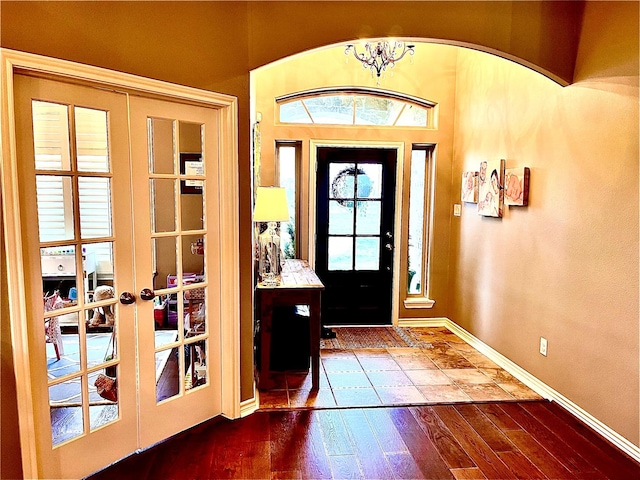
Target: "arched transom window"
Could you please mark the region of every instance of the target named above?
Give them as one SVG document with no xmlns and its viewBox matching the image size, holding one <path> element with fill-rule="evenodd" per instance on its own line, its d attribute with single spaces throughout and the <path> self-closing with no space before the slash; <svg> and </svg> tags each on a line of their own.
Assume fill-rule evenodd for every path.
<svg viewBox="0 0 640 480">
<path fill-rule="evenodd" d="M 295 93 L 277 98 L 279 123 L 301 124 L 340 125 L 394 127 L 416 127 L 431 128 L 433 123 L 433 111 L 434 103 L 422 99 L 384 90 L 372 89 L 345 88 L 340 89 L 332 88 Z"/>
</svg>

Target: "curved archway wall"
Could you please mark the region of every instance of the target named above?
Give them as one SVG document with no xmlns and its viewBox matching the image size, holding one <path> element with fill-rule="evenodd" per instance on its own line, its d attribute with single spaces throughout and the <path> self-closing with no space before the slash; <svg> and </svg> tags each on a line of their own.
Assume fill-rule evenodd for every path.
<svg viewBox="0 0 640 480">
<path fill-rule="evenodd" d="M 480 2 L 374 2 L 366 5 L 361 2 L 15 2 L 3 0 L 0 14 L 0 46 L 31 52 L 229 94 L 239 98 L 239 128 L 241 251 L 242 399 L 252 398 L 251 221 L 250 102 L 249 71 L 299 52 L 358 38 L 395 35 L 471 45 L 521 60 L 574 85 L 551 93 L 556 106 L 533 105 L 525 84 L 514 85 L 513 74 L 495 76 L 496 72 L 462 66 L 469 74 L 462 84 L 458 65 L 457 91 L 474 92 L 474 81 L 488 75 L 497 82 L 495 90 L 476 86 L 487 101 L 507 87 L 520 111 L 537 111 L 540 118 L 534 130 L 501 130 L 505 125 L 490 124 L 493 128 L 475 132 L 482 143 L 471 142 L 469 130 L 482 115 L 504 118 L 504 102 L 492 113 L 478 108 L 471 95 L 456 100 L 456 117 L 468 111 L 472 115 L 454 120 L 452 179 L 483 155 L 505 155 L 508 161 L 520 161 L 525 151 L 540 162 L 549 152 L 564 168 L 559 174 L 547 164 L 538 164 L 532 201 L 553 200 L 558 209 L 547 207 L 535 234 L 543 232 L 570 251 L 576 246 L 584 259 L 567 264 L 582 281 L 598 278 L 602 266 L 605 281 L 615 280 L 603 291 L 591 282 L 580 284 L 582 291 L 561 289 L 564 299 L 539 293 L 527 300 L 527 324 L 500 321 L 489 326 L 488 311 L 496 309 L 506 319 L 511 306 L 506 294 L 515 288 L 505 284 L 503 291 L 492 289 L 495 304 L 481 306 L 469 297 L 478 282 L 468 283 L 466 261 L 477 245 L 469 243 L 477 228 L 492 228 L 493 223 L 482 222 L 474 228 L 466 209 L 459 224 L 452 222 L 450 252 L 452 319 L 550 384 L 637 445 L 638 441 L 637 189 L 638 2 Z M 559 276 L 554 266 L 563 266 L 565 250 L 545 263 L 537 261 L 539 244 L 522 236 L 514 242 L 530 248 L 524 258 L 549 272 L 530 280 L 547 282 Z M 9 398 L 14 394 L 2 386 L 2 445 L 7 449 L 14 420 Z M 545 360 L 528 352 L 537 351 L 537 330 L 550 338 L 550 354 Z M 604 257 L 612 256 L 614 267 L 592 263 L 593 245 L 606 246 Z M 529 217 L 541 207 L 534 203 L 529 208 L 512 212 L 500 225 L 516 225 L 513 218 Z M 3 379 L 11 355 L 5 320 L 2 324 Z M 605 165 L 623 169 L 616 192 L 602 183 L 611 176 Z M 569 353 L 585 365 L 566 373 Z M 491 265 L 484 266 L 483 280 L 497 276 Z M 569 136 L 561 134 L 567 121 L 575 122 Z M 616 118 L 600 117 L 615 106 Z M 601 300 L 598 310 L 593 308 L 593 297 Z M 572 177 L 562 189 L 557 182 Z M 568 204 L 576 207 L 570 213 L 562 209 Z M 544 317 L 534 313 L 543 304 Z M 615 393 L 616 402 L 603 401 Z M 583 223 L 570 216 L 577 211 Z M 607 222 L 593 222 L 597 214 Z M 625 258 L 627 269 L 618 268 Z M 518 154 L 506 147 L 518 146 Z M 594 373 L 585 371 L 597 363 Z M 593 179 L 602 180 L 594 189 Z M 613 226 L 611 217 L 621 220 Z"/>
</svg>

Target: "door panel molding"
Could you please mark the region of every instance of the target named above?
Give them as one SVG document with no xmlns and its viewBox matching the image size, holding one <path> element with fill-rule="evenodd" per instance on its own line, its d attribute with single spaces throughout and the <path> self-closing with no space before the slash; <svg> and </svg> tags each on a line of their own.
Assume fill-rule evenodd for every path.
<svg viewBox="0 0 640 480">
<path fill-rule="evenodd" d="M 315 221 L 316 211 L 317 160 L 317 150 L 321 147 L 352 148 L 375 148 L 396 150 L 396 180 L 394 224 L 393 238 L 400 238 L 403 202 L 402 204 L 404 179 L 403 175 L 405 160 L 405 142 L 362 142 L 338 140 L 320 140 L 310 139 L 308 196 L 309 204 L 307 221 L 308 229 L 308 250 L 307 255 L 310 265 L 315 267 L 316 257 L 315 247 L 316 231 Z M 399 245 L 394 249 L 392 291 L 392 304 L 391 313 L 393 326 L 398 324 L 399 312 L 400 253 L 401 249 Z"/>
<path fill-rule="evenodd" d="M 29 380 L 32 370 L 29 348 L 29 298 L 26 281 L 30 272 L 25 272 L 26 261 L 23 247 L 27 245 L 24 227 L 21 223 L 18 177 L 18 158 L 16 146 L 16 117 L 14 107 L 14 75 L 19 74 L 44 77 L 70 83 L 87 85 L 134 95 L 158 98 L 216 109 L 220 116 L 218 131 L 220 163 L 218 173 L 218 213 L 221 227 L 219 234 L 220 277 L 224 279 L 215 293 L 220 296 L 219 314 L 222 322 L 219 338 L 219 347 L 224 352 L 220 369 L 221 381 L 221 414 L 229 418 L 238 418 L 240 414 L 240 394 L 239 243 L 239 229 L 237 172 L 238 166 L 237 99 L 231 96 L 168 83 L 72 62 L 6 49 L 0 49 L 2 101 L 1 107 L 2 140 L 1 181 L 3 231 L 7 254 L 7 271 L 8 309 L 10 316 L 12 343 L 23 472 L 25 478 L 42 478 L 40 454 L 35 436 L 36 417 L 32 386 Z"/>
</svg>

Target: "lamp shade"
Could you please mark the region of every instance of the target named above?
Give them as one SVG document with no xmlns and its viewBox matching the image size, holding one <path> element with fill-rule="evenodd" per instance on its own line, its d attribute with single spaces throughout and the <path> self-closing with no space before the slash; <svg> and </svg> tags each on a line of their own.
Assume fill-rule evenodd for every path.
<svg viewBox="0 0 640 480">
<path fill-rule="evenodd" d="M 268 222 L 289 221 L 290 219 L 286 194 L 285 189 L 280 187 L 258 187 L 253 217 L 254 222 Z"/>
</svg>

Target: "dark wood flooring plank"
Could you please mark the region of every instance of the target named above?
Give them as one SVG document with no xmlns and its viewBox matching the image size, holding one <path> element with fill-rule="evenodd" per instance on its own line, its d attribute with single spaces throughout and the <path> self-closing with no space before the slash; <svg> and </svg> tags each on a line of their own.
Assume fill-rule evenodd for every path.
<svg viewBox="0 0 640 480">
<path fill-rule="evenodd" d="M 452 469 L 451 471 L 454 476 L 456 480 L 486 480 L 487 478 L 478 467 L 471 467 L 473 468 L 468 468 Z"/>
<path fill-rule="evenodd" d="M 542 446 L 527 432 L 518 430 L 514 430 L 506 433 L 511 440 L 526 457 L 540 470 L 549 478 L 555 480 L 573 479 L 576 478 L 571 472 Z"/>
<path fill-rule="evenodd" d="M 439 406 L 433 406 L 434 411 L 452 433 L 458 442 L 487 478 L 502 479 L 513 479 L 517 478 L 514 474 L 491 449 L 455 409 L 453 406 Z"/>
<path fill-rule="evenodd" d="M 450 469 L 464 469 L 477 466 L 475 464 L 465 452 L 455 439 L 451 433 L 436 414 L 431 407 L 412 407 L 410 410 L 422 428 L 425 433 L 436 447 L 438 451 Z"/>
<path fill-rule="evenodd" d="M 270 441 L 258 441 L 256 442 L 246 442 L 247 447 L 244 451 L 241 463 L 241 478 L 252 479 L 257 480 L 262 479 L 269 480 L 271 477 L 270 450 Z"/>
<path fill-rule="evenodd" d="M 303 480 L 302 473 L 299 471 L 275 471 L 271 473 L 271 480 Z"/>
<path fill-rule="evenodd" d="M 590 464 L 591 468 L 582 470 L 593 473 L 592 478 L 612 478 L 616 478 L 621 469 L 621 462 L 617 462 L 606 454 L 587 439 L 577 432 L 567 423 L 562 419 L 555 415 L 542 404 L 536 402 L 531 404 L 523 403 L 522 405 L 523 409 L 540 422 L 552 429 L 555 434 L 564 442 L 572 448 L 583 459 Z M 633 472 L 627 472 L 626 476 L 617 478 L 628 478 Z M 640 472 L 636 472 L 639 479 L 640 477 Z M 600 471 L 600 475 L 595 474 Z"/>
<path fill-rule="evenodd" d="M 584 452 L 588 459 L 597 469 L 605 474 L 608 478 L 618 480 L 626 480 L 634 478 L 640 478 L 640 465 L 580 420 L 556 403 L 550 402 L 541 405 L 553 414 L 554 422 L 563 422 L 583 439 L 578 438 L 571 434 L 567 437 L 571 442 L 575 442 L 576 448 Z"/>
<path fill-rule="evenodd" d="M 299 411 L 284 411 L 282 412 L 269 412 L 270 422 L 269 430 L 271 449 L 270 453 L 272 470 L 278 472 L 297 471 L 301 470 L 299 455 L 298 453 L 302 448 L 301 444 L 304 440 L 297 437 L 294 432 L 300 413 Z"/>
<path fill-rule="evenodd" d="M 341 413 L 353 445 L 354 451 L 359 460 L 364 477 L 370 479 L 383 479 L 392 478 L 391 471 L 382 450 L 364 413 L 361 409 L 344 409 Z"/>
<path fill-rule="evenodd" d="M 464 404 L 455 406 L 456 409 L 482 438 L 494 452 L 499 452 L 514 451 L 515 447 L 511 442 L 493 423 L 483 412 L 474 405 L 468 404 Z"/>
<path fill-rule="evenodd" d="M 389 416 L 388 409 L 379 409 L 368 409 L 364 410 L 367 419 L 377 439 L 380 446 L 384 453 L 389 453 L 408 452 L 407 447 L 392 422 Z"/>
<path fill-rule="evenodd" d="M 340 455 L 353 455 L 354 451 L 352 447 L 351 442 L 339 410 L 321 410 L 316 413 L 318 417 L 327 452 L 329 456 Z"/>
<path fill-rule="evenodd" d="M 522 429 L 522 427 L 510 417 L 504 414 L 504 411 L 495 403 L 488 403 L 484 404 L 479 404 L 478 407 L 500 430 L 504 431 L 517 429 Z"/>
<path fill-rule="evenodd" d="M 333 479 L 363 479 L 365 478 L 359 467 L 358 462 L 355 455 L 338 455 L 329 457 Z"/>
<path fill-rule="evenodd" d="M 445 462 L 435 446 L 428 437 L 417 422 L 408 408 L 390 408 L 390 416 L 396 428 L 417 464 L 426 478 L 443 479 L 454 479 L 448 466 Z"/>
<path fill-rule="evenodd" d="M 513 403 L 506 403 L 500 406 L 507 414 L 517 422 L 539 443 L 547 450 L 570 471 L 576 474 L 581 473 L 583 477 L 585 473 L 595 472 L 595 468 L 586 459 L 582 457 L 569 445 L 556 436 L 553 430 L 553 426 L 546 426 L 528 413 L 518 404 Z"/>
<path fill-rule="evenodd" d="M 507 452 L 499 452 L 498 455 L 501 459 L 516 475 L 520 479 L 526 479 L 539 480 L 548 478 L 523 454 L 519 451 L 509 451 Z"/>
</svg>

